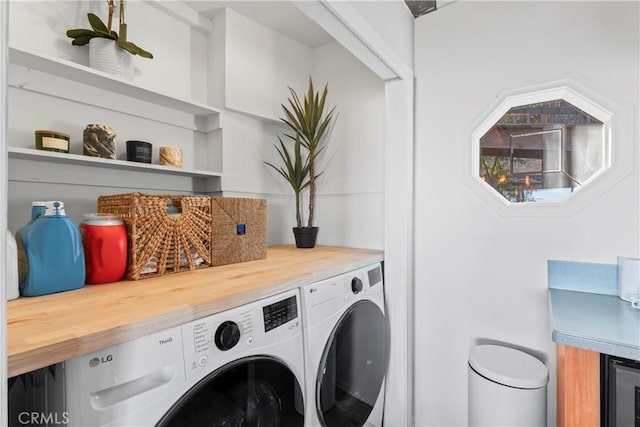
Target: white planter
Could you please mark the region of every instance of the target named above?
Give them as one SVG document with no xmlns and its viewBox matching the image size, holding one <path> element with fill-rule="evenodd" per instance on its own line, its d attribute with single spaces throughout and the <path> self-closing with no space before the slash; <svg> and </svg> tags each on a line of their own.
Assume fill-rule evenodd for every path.
<svg viewBox="0 0 640 427">
<path fill-rule="evenodd" d="M 123 78 L 133 80 L 133 62 L 131 53 L 119 47 L 115 41 L 110 39 L 94 37 L 89 41 L 89 66 L 94 69 Z"/>
</svg>

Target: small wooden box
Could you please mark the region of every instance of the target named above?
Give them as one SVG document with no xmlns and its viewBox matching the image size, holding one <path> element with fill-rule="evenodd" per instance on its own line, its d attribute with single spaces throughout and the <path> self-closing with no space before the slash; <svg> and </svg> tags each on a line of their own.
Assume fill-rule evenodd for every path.
<svg viewBox="0 0 640 427">
<path fill-rule="evenodd" d="M 98 197 L 98 212 L 116 214 L 122 218 L 127 228 L 129 242 L 128 247 L 128 263 L 126 277 L 133 280 L 176 272 L 192 270 L 211 266 L 211 198 L 205 196 L 155 195 L 134 193 Z"/>
<path fill-rule="evenodd" d="M 222 197 L 211 197 L 212 210 L 212 265 L 223 265 L 266 258 L 267 216 L 267 204 L 265 199 Z"/>
</svg>

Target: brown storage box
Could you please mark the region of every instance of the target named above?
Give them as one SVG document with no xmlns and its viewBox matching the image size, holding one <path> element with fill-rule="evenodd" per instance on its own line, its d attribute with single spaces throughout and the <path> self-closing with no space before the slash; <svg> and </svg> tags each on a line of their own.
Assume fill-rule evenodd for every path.
<svg viewBox="0 0 640 427">
<path fill-rule="evenodd" d="M 127 279 L 135 280 L 170 273 L 197 269 L 211 266 L 212 219 L 210 197 L 174 195 L 155 195 L 134 193 L 98 197 L 98 212 L 118 214 L 126 224 L 129 241 Z"/>
<path fill-rule="evenodd" d="M 212 265 L 222 265 L 266 258 L 267 206 L 266 199 L 260 199 L 224 197 L 212 197 Z"/>
</svg>

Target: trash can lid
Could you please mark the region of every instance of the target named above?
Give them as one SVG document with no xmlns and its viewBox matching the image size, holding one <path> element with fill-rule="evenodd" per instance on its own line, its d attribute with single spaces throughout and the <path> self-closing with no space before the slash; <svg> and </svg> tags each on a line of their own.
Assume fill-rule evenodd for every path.
<svg viewBox="0 0 640 427">
<path fill-rule="evenodd" d="M 490 380 L 507 386 L 528 389 L 533 389 L 540 388 L 546 385 L 548 381 L 548 371 L 545 365 L 538 359 L 526 353 L 512 348 L 496 345 L 478 345 L 471 349 L 469 356 L 469 364 L 476 372 Z"/>
</svg>

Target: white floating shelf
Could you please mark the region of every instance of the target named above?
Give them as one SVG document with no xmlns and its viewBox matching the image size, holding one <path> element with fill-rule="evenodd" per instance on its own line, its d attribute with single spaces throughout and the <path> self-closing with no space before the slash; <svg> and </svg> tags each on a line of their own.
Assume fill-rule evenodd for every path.
<svg viewBox="0 0 640 427">
<path fill-rule="evenodd" d="M 141 86 L 132 81 L 125 80 L 71 61 L 37 54 L 10 47 L 9 52 L 9 62 L 16 66 L 57 78 L 64 79 L 77 84 L 83 84 L 92 89 L 102 90 L 112 94 L 122 96 L 154 106 L 158 106 L 177 113 L 187 114 L 207 123 L 199 126 L 211 130 L 220 127 L 220 110 L 211 106 L 182 99 Z M 20 89 L 31 90 L 90 104 L 96 99 L 90 94 L 76 93 L 79 91 L 70 91 L 54 82 L 35 80 L 26 74 L 19 73 L 15 76 L 10 72 L 9 85 Z M 126 103 L 116 103 L 116 108 L 127 108 Z M 128 114 L 136 114 L 136 110 L 141 109 L 136 107 Z"/>
<path fill-rule="evenodd" d="M 113 160 L 81 155 L 55 152 L 10 146 L 8 149 L 9 158 L 38 161 L 44 161 L 50 163 L 91 166 L 119 170 L 137 171 L 185 176 L 197 178 L 222 177 L 221 173 L 200 170 L 184 169 L 159 165 L 117 160 Z"/>
<path fill-rule="evenodd" d="M 221 113 L 218 109 L 203 104 L 195 103 L 145 88 L 133 83 L 67 60 L 39 55 L 9 47 L 9 54 L 10 62 L 18 65 L 89 85 L 142 100 L 199 116 L 205 116 Z"/>
</svg>

